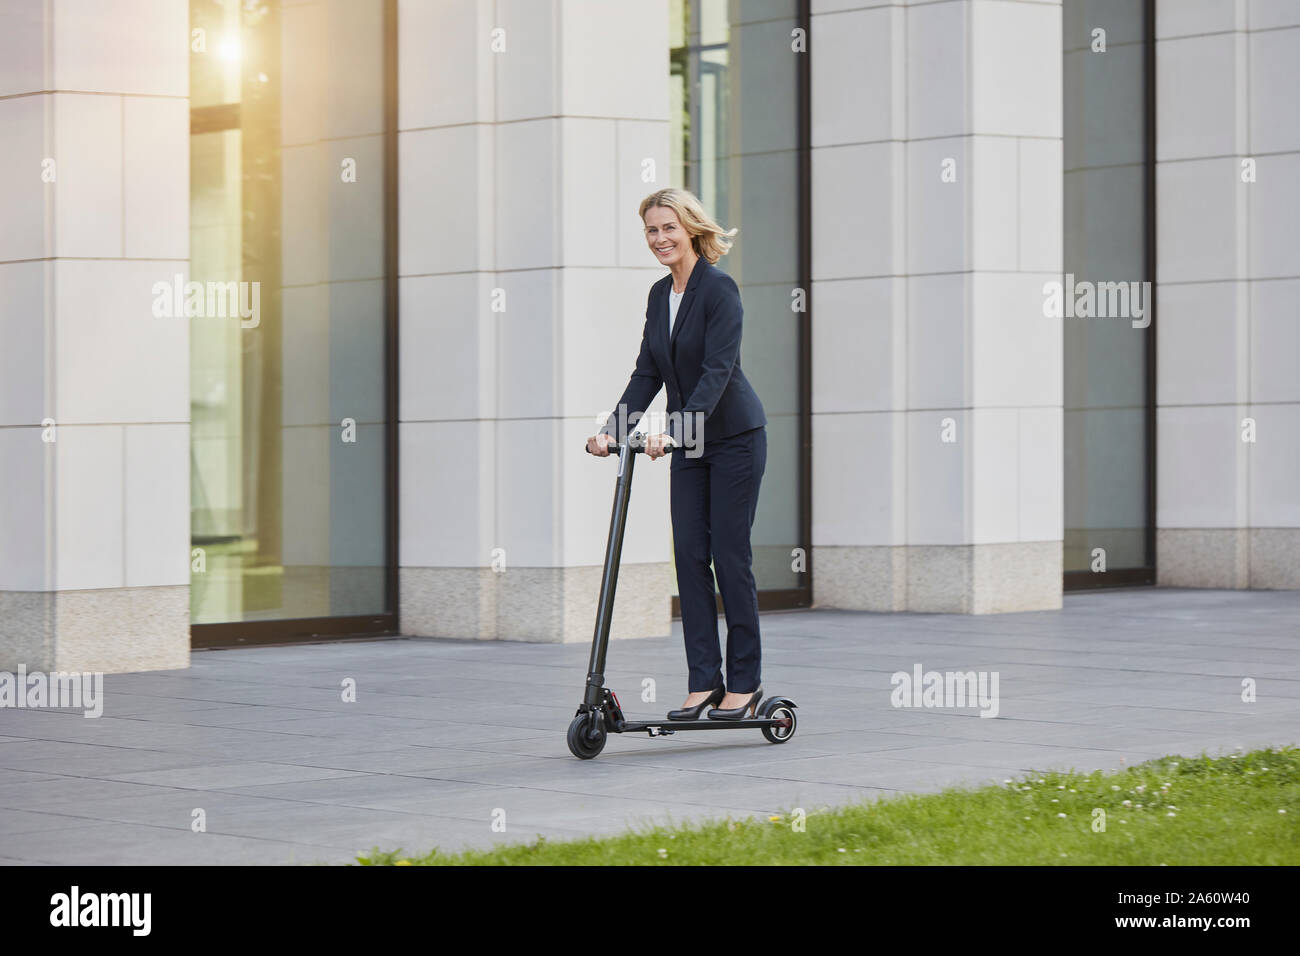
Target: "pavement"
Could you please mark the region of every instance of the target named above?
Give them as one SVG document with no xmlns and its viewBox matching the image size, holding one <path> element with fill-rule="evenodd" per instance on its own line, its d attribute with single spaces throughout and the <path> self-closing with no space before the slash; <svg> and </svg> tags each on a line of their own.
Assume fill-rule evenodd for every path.
<svg viewBox="0 0 1300 956">
<path fill-rule="evenodd" d="M 805 610 L 762 615 L 765 689 L 798 702 L 795 738 L 775 746 L 754 731 L 612 736 L 599 758 L 580 762 L 568 753 L 564 732 L 581 697 L 589 647 L 409 638 L 195 652 L 188 670 L 105 676 L 103 715 L 89 720 L 76 710 L 0 708 L 0 864 L 346 864 L 375 846 L 412 853 L 617 833 L 649 824 L 765 815 L 1005 780 L 1048 769 L 1113 770 L 1158 756 L 1300 744 L 1300 592 L 1137 589 L 1066 596 L 1062 611 L 976 616 Z M 611 646 L 607 676 L 629 718 L 656 717 L 679 705 L 686 687 L 679 621 L 672 637 L 620 640 Z M 896 706 L 895 673 L 913 674 L 978 671 L 997 678 L 997 717 L 981 717 L 979 706 Z M 641 700 L 646 680 L 653 680 L 654 702 Z M 1254 681 L 1254 701 L 1242 700 L 1246 680 Z M 347 682 L 355 681 L 355 701 L 344 701 Z"/>
</svg>

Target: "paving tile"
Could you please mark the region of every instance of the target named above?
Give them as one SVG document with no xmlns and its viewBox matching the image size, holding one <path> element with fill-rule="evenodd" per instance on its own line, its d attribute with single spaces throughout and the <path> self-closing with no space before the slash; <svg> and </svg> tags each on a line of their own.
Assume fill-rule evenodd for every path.
<svg viewBox="0 0 1300 956">
<path fill-rule="evenodd" d="M 84 808 L 91 810 L 97 805 L 116 799 L 137 799 L 161 793 L 164 789 L 142 784 L 77 777 L 64 777 L 51 776 L 47 780 L 10 784 L 0 784 L 0 808 L 20 810 L 59 812 L 66 809 L 77 812 Z M 184 791 L 190 793 L 202 791 Z"/>
<path fill-rule="evenodd" d="M 25 785 L 47 781 L 52 781 L 63 779 L 61 775 L 57 774 L 25 770 L 15 770 L 9 769 L 0 771 L 0 795 L 12 788 L 17 792 L 22 792 Z"/>
<path fill-rule="evenodd" d="M 388 774 L 358 774 L 349 777 L 291 782 L 233 788 L 225 792 L 240 795 L 371 809 L 439 813 L 440 801 L 452 795 L 484 791 L 489 788 L 475 782 Z"/>
<path fill-rule="evenodd" d="M 407 745 L 386 749 L 375 749 L 357 753 L 337 754 L 304 753 L 287 761 L 297 766 L 330 768 L 381 774 L 436 775 L 439 771 L 478 764 L 508 766 L 515 762 L 532 759 L 528 756 L 475 749 L 457 749 Z"/>
<path fill-rule="evenodd" d="M 255 762 L 228 762 L 224 763 L 103 775 L 103 779 L 200 790 L 217 790 L 277 783 L 332 779 L 359 775 L 349 770 L 297 766 L 285 763 Z"/>
<path fill-rule="evenodd" d="M 79 826 L 94 826 L 102 824 L 102 820 L 80 820 L 59 815 L 25 811 L 6 810 L 0 814 L 0 837 L 12 834 L 48 831 L 58 829 L 67 829 Z"/>
<path fill-rule="evenodd" d="M 5 852 L 21 860 L 58 865 L 249 865 L 308 864 L 320 862 L 343 862 L 338 849 L 274 840 L 180 831 L 134 824 L 105 824 L 45 833 L 23 833 L 5 837 Z"/>
<path fill-rule="evenodd" d="M 489 816 L 473 824 L 466 818 L 313 805 L 294 805 L 288 809 L 243 814 L 220 831 L 235 835 L 274 837 L 295 841 L 306 838 L 361 854 L 377 847 L 422 855 L 435 848 L 445 852 L 488 845 L 526 842 L 540 835 L 552 838 L 578 839 L 590 833 L 618 833 L 630 828 L 693 819 L 699 808 L 646 801 L 591 801 L 585 806 L 581 797 L 570 799 L 570 814 L 557 816 L 550 807 L 533 808 L 525 804 L 513 804 L 504 816 L 494 818 L 506 830 L 493 830 L 494 817 Z M 752 816 L 751 811 L 729 807 L 731 817 Z M 568 826 L 560 825 L 559 821 L 574 821 Z"/>
<path fill-rule="evenodd" d="M 199 809 L 210 826 L 219 821 L 262 811 L 275 812 L 293 801 L 211 791 L 156 787 L 137 791 L 129 796 L 115 795 L 93 800 L 66 800 L 52 804 L 47 814 L 62 821 L 65 826 L 93 825 L 106 822 L 127 824 L 131 823 L 191 832 L 197 820 L 195 811 Z"/>
<path fill-rule="evenodd" d="M 35 748 L 24 752 L 17 758 L 9 760 L 0 759 L 0 767 L 8 763 L 26 770 L 38 772 L 43 771 L 62 776 L 114 779 L 122 779 L 122 775 L 150 771 L 203 766 L 214 763 L 211 757 L 180 752 L 68 743 L 56 745 L 46 741 L 28 741 L 28 747 Z"/>
<path fill-rule="evenodd" d="M 999 743 L 979 743 L 967 741 L 959 744 L 939 744 L 914 748 L 904 752 L 890 752 L 889 756 L 899 759 L 977 767 L 1013 768 L 1022 773 L 1031 771 L 1116 769 L 1122 765 L 1121 758 L 1130 765 L 1159 756 L 1161 752 L 1125 748 L 1084 748 L 1033 744 Z"/>
</svg>

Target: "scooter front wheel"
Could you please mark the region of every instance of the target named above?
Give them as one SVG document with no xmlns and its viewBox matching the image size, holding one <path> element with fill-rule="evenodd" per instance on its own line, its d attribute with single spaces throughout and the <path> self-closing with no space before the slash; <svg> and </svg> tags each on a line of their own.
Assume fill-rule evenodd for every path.
<svg viewBox="0 0 1300 956">
<path fill-rule="evenodd" d="M 597 712 L 586 712 L 577 714 L 569 726 L 567 734 L 567 743 L 572 754 L 580 759 L 591 759 L 597 756 L 604 748 L 607 738 L 607 733 Z"/>
</svg>

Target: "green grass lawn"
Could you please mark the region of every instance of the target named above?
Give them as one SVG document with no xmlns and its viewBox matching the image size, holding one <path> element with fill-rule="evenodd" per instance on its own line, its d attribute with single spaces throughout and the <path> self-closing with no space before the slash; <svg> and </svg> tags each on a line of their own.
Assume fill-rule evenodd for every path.
<svg viewBox="0 0 1300 956">
<path fill-rule="evenodd" d="M 1241 865 L 1300 865 L 1300 748 L 1286 747 L 1220 757 L 1166 757 L 1114 773 L 1037 773 L 1000 785 L 894 797 L 837 808 L 805 808 L 801 828 L 794 808 L 766 819 L 723 820 L 646 829 L 620 836 L 564 842 L 544 841 L 447 856 L 435 851 L 421 857 L 377 850 L 357 860 L 364 865 L 660 865 L 730 864 Z"/>
</svg>

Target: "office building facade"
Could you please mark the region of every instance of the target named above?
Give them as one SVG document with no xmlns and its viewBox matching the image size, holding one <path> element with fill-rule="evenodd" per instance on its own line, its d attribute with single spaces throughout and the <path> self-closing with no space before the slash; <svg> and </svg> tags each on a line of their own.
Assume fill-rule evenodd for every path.
<svg viewBox="0 0 1300 956">
<path fill-rule="evenodd" d="M 376 634 L 552 642 L 590 639 L 615 470 L 580 450 L 623 389 L 638 353 L 648 287 L 662 274 L 640 233 L 639 200 L 668 184 L 690 188 L 738 241 L 719 265 L 739 282 L 746 310 L 742 363 L 770 418 L 768 463 L 753 538 L 760 607 L 983 613 L 1059 608 L 1066 589 L 1139 585 L 1239 588 L 1300 588 L 1300 247 L 1293 224 L 1300 216 L 1300 5 L 1280 0 L 61 0 L 0 0 L 0 210 L 0 668 L 122 671 L 186 667 L 191 648 Z M 639 462 L 612 631 L 617 638 L 668 634 L 676 608 L 666 463 Z"/>
</svg>

